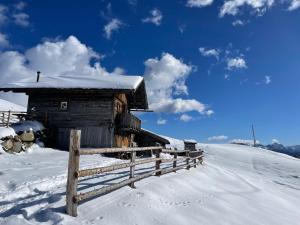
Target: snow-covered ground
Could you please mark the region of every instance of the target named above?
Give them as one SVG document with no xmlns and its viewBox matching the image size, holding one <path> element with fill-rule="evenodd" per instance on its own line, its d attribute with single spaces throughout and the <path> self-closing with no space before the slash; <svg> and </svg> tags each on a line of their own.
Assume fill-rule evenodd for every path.
<svg viewBox="0 0 300 225">
<path fill-rule="evenodd" d="M 0 224 L 14 225 L 25 224 L 89 224 L 173 224 L 206 224 L 277 225 L 300 225 L 299 201 L 300 197 L 300 160 L 286 155 L 250 147 L 227 144 L 228 145 L 204 145 L 200 146 L 205 150 L 205 164 L 189 170 L 181 170 L 177 172 L 159 177 L 151 177 L 136 183 L 137 189 L 125 187 L 116 191 L 81 204 L 78 208 L 78 218 L 73 218 L 65 214 L 65 197 L 66 175 L 68 156 L 68 152 L 42 148 L 37 148 L 28 153 L 23 153 L 18 155 L 0 154 Z M 124 171 L 119 171 L 105 175 L 83 180 L 79 188 L 80 192 L 87 188 L 92 189 L 91 184 L 96 182 L 100 185 L 116 182 L 116 177 L 129 175 Z M 82 156 L 81 161 L 81 167 L 86 167 L 98 165 L 108 165 L 116 163 L 116 159 L 97 156 Z M 138 167 L 142 173 L 145 168 Z"/>
<path fill-rule="evenodd" d="M 26 112 L 27 109 L 24 107 L 20 105 L 18 105 L 14 103 L 1 99 L 0 100 L 0 111 L 10 111 L 8 110 L 15 111 L 19 111 Z"/>
</svg>

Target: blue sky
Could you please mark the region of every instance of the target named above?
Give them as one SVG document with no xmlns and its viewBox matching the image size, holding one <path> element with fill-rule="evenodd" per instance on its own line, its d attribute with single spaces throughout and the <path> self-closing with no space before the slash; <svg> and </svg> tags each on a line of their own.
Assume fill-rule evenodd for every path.
<svg viewBox="0 0 300 225">
<path fill-rule="evenodd" d="M 99 0 L 77 1 L 48 0 L 40 1 L 10 1 L 0 0 L 0 60 L 0 76 L 3 81 L 13 73 L 19 71 L 18 62 L 24 70 L 43 68 L 42 72 L 47 71 L 52 72 L 50 65 L 50 55 L 59 48 L 60 62 L 70 66 L 83 62 L 96 69 L 95 63 L 99 63 L 101 71 L 145 76 L 152 106 L 157 112 L 142 114 L 143 126 L 158 133 L 179 138 L 193 138 L 203 142 L 227 142 L 233 139 L 251 139 L 251 123 L 255 126 L 258 139 L 263 143 L 271 143 L 273 138 L 286 145 L 300 144 L 299 92 L 300 72 L 300 0 L 275 1 L 267 0 L 240 1 L 232 0 L 223 1 L 201 0 L 157 1 L 153 0 L 103 1 Z M 68 54 L 75 59 L 66 63 L 62 59 L 69 60 Z M 75 48 L 65 48 L 68 44 Z M 61 51 L 70 51 L 67 55 Z"/>
</svg>

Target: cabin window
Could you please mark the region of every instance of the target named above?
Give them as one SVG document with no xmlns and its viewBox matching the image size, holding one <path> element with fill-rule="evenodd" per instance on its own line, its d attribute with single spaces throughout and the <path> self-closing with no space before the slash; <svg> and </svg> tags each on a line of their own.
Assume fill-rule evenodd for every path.
<svg viewBox="0 0 300 225">
<path fill-rule="evenodd" d="M 68 102 L 64 101 L 62 102 L 60 102 L 60 110 L 63 111 L 67 111 L 68 109 Z"/>
</svg>

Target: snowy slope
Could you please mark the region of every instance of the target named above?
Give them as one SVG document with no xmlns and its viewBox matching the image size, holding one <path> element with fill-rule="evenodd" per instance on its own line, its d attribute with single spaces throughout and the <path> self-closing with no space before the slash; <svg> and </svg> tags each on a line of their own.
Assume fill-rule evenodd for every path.
<svg viewBox="0 0 300 225">
<path fill-rule="evenodd" d="M 1 99 L 0 100 L 0 111 L 10 111 L 8 110 L 15 111 L 20 111 L 25 112 L 27 109 L 24 107 L 8 101 Z"/>
<path fill-rule="evenodd" d="M 300 160 L 286 155 L 250 147 L 227 144 L 228 145 L 204 145 L 200 146 L 206 151 L 205 164 L 189 171 L 183 170 L 159 177 L 151 177 L 136 183 L 137 189 L 124 188 L 80 205 L 77 219 L 64 215 L 66 175 L 68 153 L 49 149 L 37 149 L 29 153 L 21 154 L 16 156 L 5 154 L 0 155 L 0 224 L 14 225 L 25 224 L 75 224 L 179 224 L 197 224 L 260 225 L 264 224 L 280 225 L 284 224 L 293 225 L 300 225 L 300 215 L 299 209 L 300 189 Z M 115 163 L 116 159 L 96 156 L 92 157 L 83 157 L 81 161 L 82 167 L 101 165 L 107 165 Z M 115 182 L 116 176 L 127 175 L 121 171 L 121 175 L 110 173 L 105 177 L 101 176 L 84 180 L 79 188 L 88 187 L 95 182 Z"/>
</svg>

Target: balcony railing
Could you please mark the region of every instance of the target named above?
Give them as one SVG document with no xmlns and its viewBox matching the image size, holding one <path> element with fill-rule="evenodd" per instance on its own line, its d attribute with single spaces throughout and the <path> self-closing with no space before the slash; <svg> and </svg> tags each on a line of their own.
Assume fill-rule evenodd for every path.
<svg viewBox="0 0 300 225">
<path fill-rule="evenodd" d="M 135 116 L 129 113 L 119 113 L 121 114 L 117 114 L 116 119 L 116 127 L 120 129 L 120 130 L 133 131 L 137 131 L 141 129 L 141 120 L 139 119 Z"/>
</svg>

